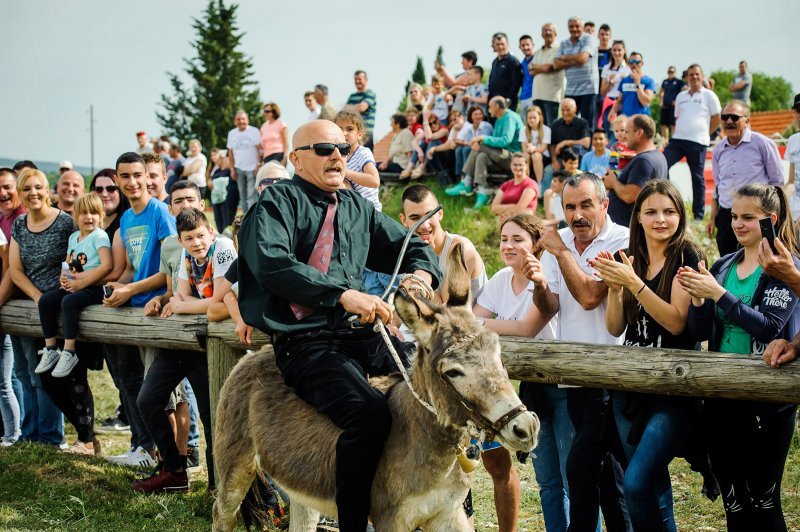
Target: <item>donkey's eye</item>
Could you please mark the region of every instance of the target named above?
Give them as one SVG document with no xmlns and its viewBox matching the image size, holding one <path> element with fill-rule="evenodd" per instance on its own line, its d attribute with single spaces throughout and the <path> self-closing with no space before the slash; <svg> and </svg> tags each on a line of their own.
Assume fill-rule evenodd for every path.
<svg viewBox="0 0 800 532">
<path fill-rule="evenodd" d="M 449 379 L 453 379 L 465 376 L 463 372 L 457 369 L 451 369 L 444 373 L 445 374 L 443 375 Z"/>
</svg>

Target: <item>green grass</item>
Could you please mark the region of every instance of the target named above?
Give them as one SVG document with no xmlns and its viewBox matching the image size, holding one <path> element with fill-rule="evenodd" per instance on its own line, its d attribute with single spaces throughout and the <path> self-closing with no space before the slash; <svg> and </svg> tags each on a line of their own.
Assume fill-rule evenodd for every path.
<svg viewBox="0 0 800 532">
<path fill-rule="evenodd" d="M 135 531 L 202 531 L 210 529 L 212 497 L 207 493 L 204 470 L 192 475 L 190 494 L 152 496 L 134 495 L 129 486 L 139 473 L 109 464 L 102 459 L 72 456 L 35 444 L 23 444 L 9 448 L 0 448 L 0 530 Z M 720 500 L 712 503 L 700 495 L 701 477 L 691 471 L 683 460 L 677 459 L 671 466 L 676 516 L 680 530 L 725 530 L 724 514 Z M 432 185 L 445 209 L 444 226 L 447 230 L 469 236 L 486 261 L 490 275 L 502 267 L 497 252 L 498 232 L 495 218 L 486 210 L 479 213 L 465 213 L 464 208 L 472 205 L 473 198 L 448 198 L 440 186 Z M 789 530 L 800 530 L 800 440 L 795 434 L 784 474 L 783 502 Z M 519 523 L 520 532 L 544 530 L 538 491 L 531 464 L 515 464 L 522 483 L 522 500 Z M 478 468 L 473 486 L 476 529 L 480 531 L 497 529 L 491 480 L 483 468 Z M 107 372 L 89 372 L 99 420 L 108 416 L 117 404 L 117 393 Z M 385 212 L 396 219 L 400 209 L 400 188 L 384 186 L 382 196 Z M 107 456 L 127 449 L 128 437 L 116 435 L 98 435 Z M 703 242 L 700 224 L 693 224 L 692 231 L 707 250 L 713 246 L 710 240 Z M 74 431 L 68 426 L 68 442 L 75 441 Z"/>
</svg>

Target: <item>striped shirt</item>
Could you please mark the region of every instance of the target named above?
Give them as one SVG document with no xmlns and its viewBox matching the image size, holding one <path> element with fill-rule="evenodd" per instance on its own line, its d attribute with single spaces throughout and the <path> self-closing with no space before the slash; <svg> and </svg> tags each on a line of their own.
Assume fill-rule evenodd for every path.
<svg viewBox="0 0 800 532">
<path fill-rule="evenodd" d="M 351 155 L 347 161 L 346 166 L 348 170 L 364 173 L 364 167 L 369 163 L 375 164 L 375 160 L 372 151 L 363 146 L 359 146 Z M 382 205 L 379 199 L 379 187 L 372 188 L 360 185 L 350 180 L 348 180 L 353 189 L 365 199 L 371 202 L 375 207 L 377 211 L 382 211 Z"/>
<path fill-rule="evenodd" d="M 578 54 L 584 52 L 588 52 L 590 56 L 589 60 L 582 65 L 569 67 L 564 70 L 566 78 L 566 87 L 565 92 L 566 96 L 577 96 L 591 94 L 598 94 L 599 75 L 597 63 L 597 43 L 589 34 L 582 34 L 578 41 L 574 43 L 570 37 L 561 42 L 559 49 L 558 56 Z"/>
<path fill-rule="evenodd" d="M 368 109 L 361 113 L 364 123 L 365 129 L 370 132 L 374 129 L 376 109 L 376 96 L 374 92 L 369 89 L 363 92 L 356 92 L 351 94 L 348 98 L 346 105 L 351 106 L 355 106 L 362 102 L 367 103 Z"/>
</svg>

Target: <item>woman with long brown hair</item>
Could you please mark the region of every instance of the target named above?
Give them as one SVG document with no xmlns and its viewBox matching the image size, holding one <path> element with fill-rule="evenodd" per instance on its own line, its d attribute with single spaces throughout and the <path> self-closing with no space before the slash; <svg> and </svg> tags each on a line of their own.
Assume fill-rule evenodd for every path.
<svg viewBox="0 0 800 532">
<path fill-rule="evenodd" d="M 700 247 L 689 238 L 686 211 L 679 190 L 668 180 L 654 180 L 645 184 L 635 202 L 630 222 L 630 238 L 628 250 L 620 250 L 616 258 L 603 251 L 591 264 L 609 287 L 606 326 L 612 335 L 626 334 L 624 344 L 643 347 L 694 349 L 696 342 L 687 329 L 687 320 L 690 298 L 677 281 L 676 275 L 682 266 L 696 267 L 705 257 Z M 689 440 L 699 411 L 699 401 L 613 391 L 612 400 L 617 427 L 629 463 L 623 484 L 626 503 L 634 531 L 676 530 L 668 465 Z"/>
</svg>

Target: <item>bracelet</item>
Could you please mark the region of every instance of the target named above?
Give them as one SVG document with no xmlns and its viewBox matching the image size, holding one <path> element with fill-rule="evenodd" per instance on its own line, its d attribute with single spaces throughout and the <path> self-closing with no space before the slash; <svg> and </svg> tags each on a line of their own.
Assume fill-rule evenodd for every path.
<svg viewBox="0 0 800 532">
<path fill-rule="evenodd" d="M 643 283 L 643 285 L 640 289 L 635 295 L 636 298 L 638 298 L 638 297 L 641 293 L 646 287 L 647 286 L 646 283 Z"/>
</svg>

